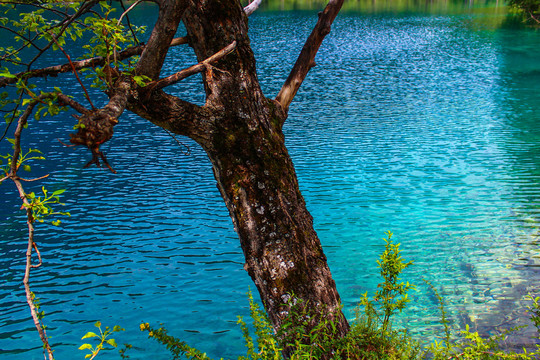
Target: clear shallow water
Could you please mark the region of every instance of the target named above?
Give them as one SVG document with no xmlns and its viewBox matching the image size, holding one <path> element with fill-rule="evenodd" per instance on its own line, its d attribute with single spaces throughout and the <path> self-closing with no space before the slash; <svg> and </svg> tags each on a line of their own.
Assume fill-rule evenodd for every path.
<svg viewBox="0 0 540 360">
<path fill-rule="evenodd" d="M 285 130 L 304 196 L 312 213 L 347 312 L 351 311 L 364 291 L 373 292 L 379 280 L 375 262 L 382 249 L 384 230 L 391 230 L 402 245 L 404 258 L 416 261 L 404 276 L 419 287 L 408 310 L 398 319 L 418 334 L 435 335 L 429 325 L 438 320 L 437 303 L 421 279 L 430 279 L 446 298 L 453 327 L 469 324 L 486 333 L 525 321 L 523 295 L 540 287 L 538 242 L 540 175 L 540 127 L 539 123 L 540 35 L 533 30 L 489 27 L 476 15 L 417 15 L 369 16 L 341 14 L 322 48 L 314 68 L 293 104 Z M 118 125 L 113 139 L 105 149 L 118 175 L 97 169 L 80 169 L 89 159 L 87 151 L 64 148 L 55 138 L 65 139 L 73 124 L 69 118 L 44 119 L 30 131 L 40 135 L 38 147 L 47 152 L 48 162 L 34 168 L 34 174 L 52 173 L 45 184 L 49 189 L 66 188 L 65 201 L 73 217 L 64 219 L 61 229 L 41 227 L 36 234 L 46 265 L 33 273 L 33 290 L 40 296 L 58 359 L 80 356 L 81 335 L 91 330 L 95 321 L 125 327 L 128 331 L 115 337 L 119 343 L 128 342 L 162 360 L 168 355 L 143 337 L 137 326 L 142 321 L 162 323 L 173 333 L 216 357 L 237 357 L 243 350 L 235 316 L 247 314 L 245 294 L 252 283 L 242 267 L 242 253 L 204 152 L 187 139 L 180 140 L 192 150 L 190 155 L 162 130 L 127 113 Z M 2 359 L 41 359 L 40 342 L 29 318 L 21 281 L 24 265 L 25 227 L 11 186 L 2 185 L 0 204 L 0 351 Z M 312 13 L 260 13 L 250 19 L 252 43 L 258 59 L 260 78 L 267 94 L 276 94 L 314 21 Z M 169 73 L 193 61 L 187 50 L 175 49 Z M 194 79 L 176 90 L 191 101 L 203 101 L 192 95 L 199 85 Z M 524 344 L 527 332 L 511 341 Z M 143 358 L 142 352 L 132 351 L 132 359 Z M 118 358 L 110 353 L 102 358 Z"/>
</svg>

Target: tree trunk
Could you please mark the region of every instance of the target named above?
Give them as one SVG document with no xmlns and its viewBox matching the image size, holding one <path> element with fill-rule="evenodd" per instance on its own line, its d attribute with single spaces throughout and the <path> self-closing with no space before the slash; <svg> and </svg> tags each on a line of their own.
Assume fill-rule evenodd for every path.
<svg viewBox="0 0 540 360">
<path fill-rule="evenodd" d="M 294 167 L 284 143 L 282 127 L 286 114 L 278 102 L 267 99 L 260 89 L 255 68 L 255 61 L 247 35 L 247 19 L 238 1 L 214 0 L 206 2 L 194 2 L 189 5 L 183 17 L 190 41 L 200 62 L 236 40 L 236 50 L 215 66 L 207 69 L 204 78 L 207 101 L 204 107 L 211 110 L 215 114 L 207 129 L 207 136 L 200 143 L 211 160 L 218 186 L 229 211 L 240 240 L 246 260 L 245 267 L 256 285 L 272 323 L 277 329 L 287 316 L 287 309 L 284 305 L 291 296 L 301 299 L 314 311 L 321 312 L 329 319 L 335 319 L 339 335 L 347 334 L 349 326 L 340 309 L 340 300 L 318 237 L 313 227 L 313 222 L 300 192 Z"/>
</svg>

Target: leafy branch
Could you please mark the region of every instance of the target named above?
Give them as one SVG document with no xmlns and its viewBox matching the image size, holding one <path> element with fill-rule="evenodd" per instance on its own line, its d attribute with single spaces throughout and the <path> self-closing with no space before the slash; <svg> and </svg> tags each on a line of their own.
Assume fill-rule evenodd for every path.
<svg viewBox="0 0 540 360">
<path fill-rule="evenodd" d="M 93 325 L 99 330 L 99 334 L 92 332 L 88 332 L 80 339 L 96 338 L 100 341 L 99 344 L 94 347 L 90 344 L 86 343 L 80 346 L 78 350 L 90 350 L 90 354 L 85 355 L 85 359 L 90 358 L 90 360 L 94 359 L 98 354 L 102 350 L 107 350 L 106 346 L 108 345 L 114 348 L 118 348 L 115 339 L 108 337 L 112 334 L 116 332 L 124 331 L 124 329 L 117 325 L 111 329 L 107 326 L 104 331 L 102 330 L 100 321 L 98 321 Z"/>
</svg>

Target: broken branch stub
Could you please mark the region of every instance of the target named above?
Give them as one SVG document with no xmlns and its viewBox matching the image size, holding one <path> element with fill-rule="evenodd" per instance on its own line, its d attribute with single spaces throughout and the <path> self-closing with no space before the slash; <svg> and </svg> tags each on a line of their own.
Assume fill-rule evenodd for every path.
<svg viewBox="0 0 540 360">
<path fill-rule="evenodd" d="M 80 116 L 75 116 L 79 121 L 78 128 L 78 132 L 74 134 L 70 134 L 70 143 L 77 145 L 82 145 L 88 148 L 92 153 L 92 159 L 85 167 L 95 164 L 99 167 L 101 166 L 99 159 L 100 157 L 102 159 L 104 164 L 114 173 L 116 173 L 108 163 L 105 156 L 100 150 L 101 145 L 112 138 L 113 134 L 113 127 L 119 123 L 117 119 L 109 115 L 104 111 L 100 109 L 96 109 L 85 113 Z"/>
</svg>

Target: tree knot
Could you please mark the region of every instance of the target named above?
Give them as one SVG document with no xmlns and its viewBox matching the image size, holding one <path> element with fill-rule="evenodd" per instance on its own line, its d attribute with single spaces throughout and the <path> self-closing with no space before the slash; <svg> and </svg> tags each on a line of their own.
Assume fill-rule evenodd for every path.
<svg viewBox="0 0 540 360">
<path fill-rule="evenodd" d="M 94 109 L 96 110 L 89 111 L 80 116 L 75 116 L 78 120 L 78 124 L 76 125 L 77 133 L 73 134 L 70 134 L 70 142 L 76 145 L 82 145 L 88 148 L 92 153 L 92 159 L 84 167 L 88 167 L 92 164 L 96 164 L 99 168 L 101 165 L 99 159 L 100 157 L 106 166 L 114 173 L 116 173 L 108 163 L 105 156 L 100 150 L 101 145 L 112 138 L 113 134 L 113 127 L 118 123 L 117 119 L 109 115 L 102 109 Z"/>
</svg>

